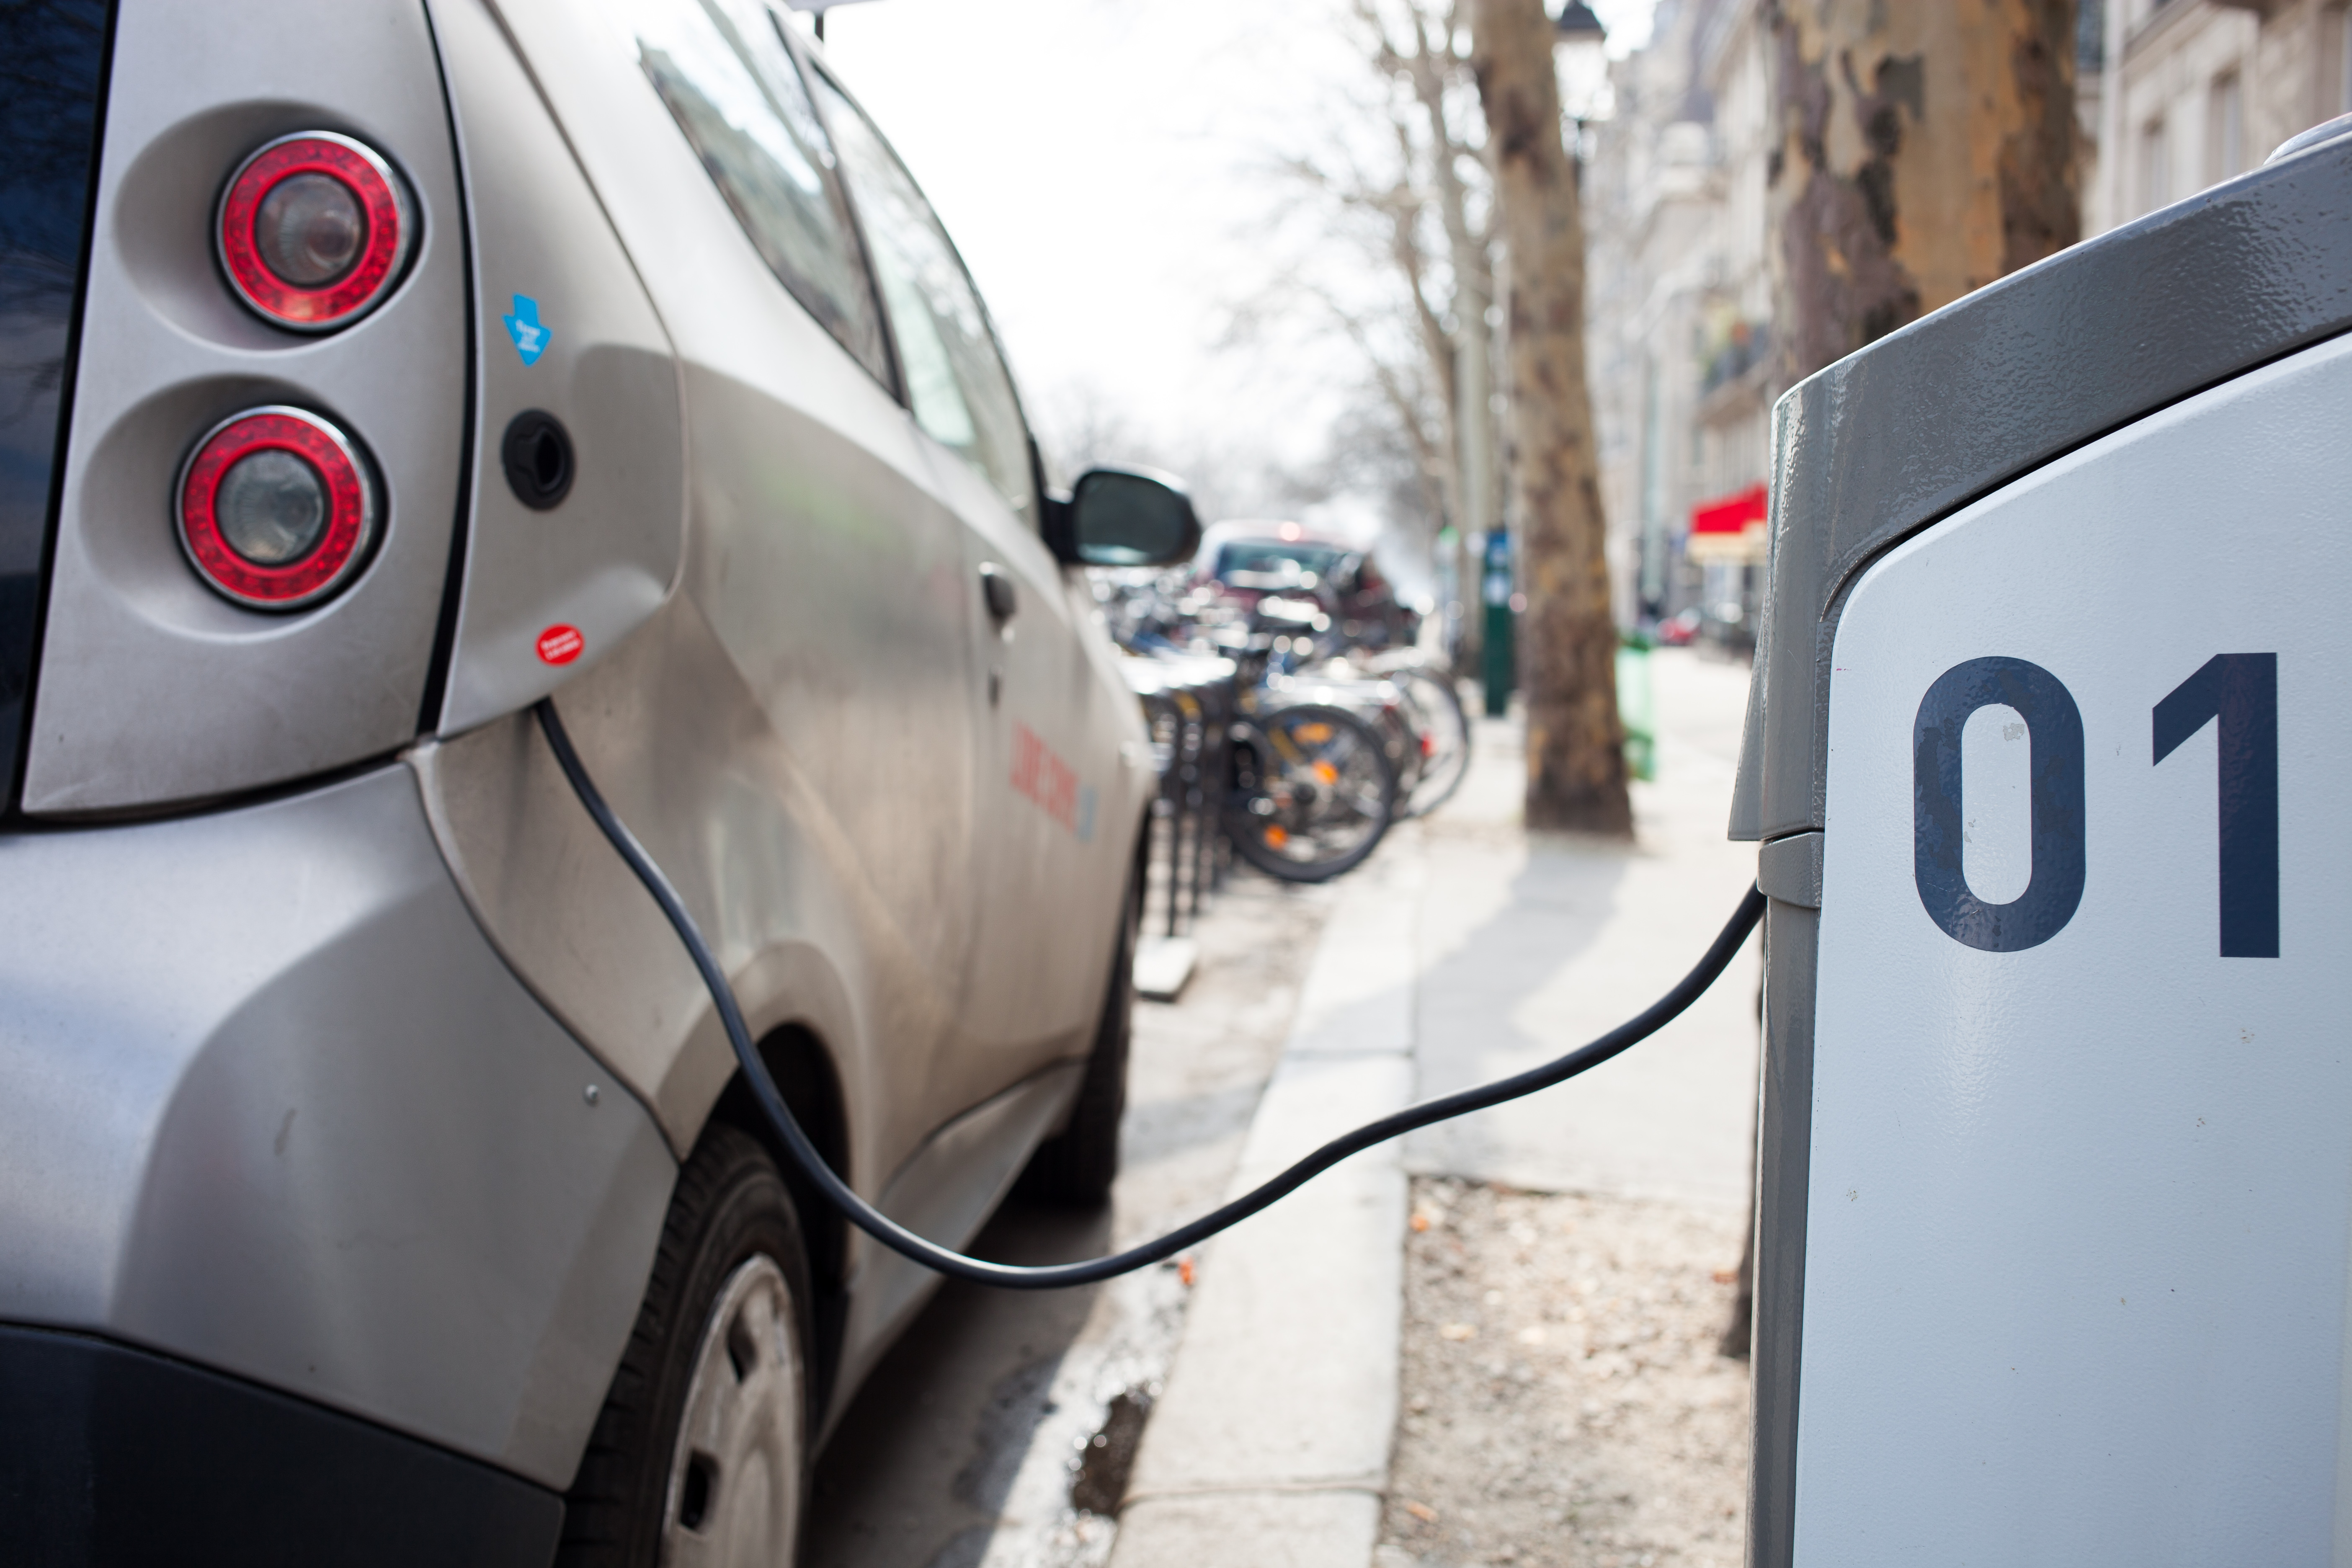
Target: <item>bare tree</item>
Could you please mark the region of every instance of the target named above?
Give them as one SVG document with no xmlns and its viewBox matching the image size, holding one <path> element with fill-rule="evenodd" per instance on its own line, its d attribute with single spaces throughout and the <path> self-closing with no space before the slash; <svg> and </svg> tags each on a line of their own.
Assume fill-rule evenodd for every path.
<svg viewBox="0 0 2352 1568">
<path fill-rule="evenodd" d="M 1320 472 L 1314 476 L 1318 489 L 1326 495 L 1346 490 L 1367 499 L 1391 521 L 1413 515 L 1427 503 L 1428 479 L 1424 455 L 1409 442 L 1384 400 L 1368 387 L 1363 395 L 1343 406 L 1330 426 Z M 1391 563 L 1401 577 L 1418 577 L 1409 568 Z"/>
<path fill-rule="evenodd" d="M 1225 342 L 1265 351 L 1285 334 L 1341 340 L 1363 368 L 1363 395 L 1348 400 L 1358 439 L 1366 417 L 1389 424 L 1381 445 L 1412 453 L 1415 482 L 1409 491 L 1385 490 L 1419 521 L 1407 531 L 1425 544 L 1454 513 L 1454 465 L 1449 448 L 1448 385 L 1426 353 L 1423 255 L 1412 231 L 1421 213 L 1409 183 L 1393 170 L 1367 171 L 1344 155 L 1291 156 L 1278 160 L 1288 222 L 1278 226 L 1304 235 L 1296 249 L 1259 292 L 1234 309 Z M 1339 489 L 1353 489 L 1343 468 L 1327 468 Z"/>
<path fill-rule="evenodd" d="M 1200 515 L 1206 521 L 1284 515 L 1327 494 L 1327 475 L 1312 467 L 1288 462 L 1269 447 L 1243 441 L 1209 439 L 1196 432 L 1170 429 L 1141 416 L 1097 386 L 1082 382 L 1064 384 L 1028 409 L 1037 430 L 1048 483 L 1065 489 L 1086 468 L 1100 464 L 1138 465 L 1160 468 L 1182 479 Z"/>
<path fill-rule="evenodd" d="M 1768 165 L 1776 329 L 1784 385 L 1985 283 L 2074 242 L 2081 233 L 2074 83 L 2075 0 L 1972 0 L 1890 6 L 1882 0 L 1765 0 L 1777 146 Z"/>
<path fill-rule="evenodd" d="M 1510 403 L 1507 450 L 1514 516 L 1519 527 L 1528 607 L 1523 625 L 1522 669 L 1527 700 L 1528 826 L 1630 836 L 1632 821 L 1615 686 L 1616 647 L 1595 440 L 1584 353 L 1584 250 L 1577 166 L 1563 144 L 1561 106 L 1552 58 L 1552 26 L 1540 0 L 1473 0 L 1474 69 L 1485 113 L 1507 274 L 1507 337 Z"/>
<path fill-rule="evenodd" d="M 1425 0 L 1406 0 L 1404 25 L 1392 29 L 1374 0 L 1357 0 L 1359 15 L 1376 42 L 1375 58 L 1381 68 L 1408 88 L 1421 118 L 1426 155 L 1426 201 L 1443 228 L 1453 290 L 1445 313 L 1424 312 L 1423 333 L 1432 363 L 1445 372 L 1448 449 L 1454 459 L 1451 515 L 1456 530 L 1455 579 L 1467 595 L 1479 573 L 1472 542 L 1500 521 L 1498 448 L 1493 426 L 1493 337 L 1488 319 L 1495 294 L 1492 237 L 1474 208 L 1473 181 L 1485 175 L 1479 150 L 1471 140 L 1476 120 L 1461 101 L 1475 90 L 1469 58 L 1460 45 L 1465 30 L 1459 0 L 1439 6 Z M 1465 655 L 1475 668 L 1480 616 L 1465 602 Z M 1410 149 L 1412 138 L 1400 125 L 1400 141 Z"/>
<path fill-rule="evenodd" d="M 1329 123 L 1312 149 L 1272 160 L 1283 197 L 1267 230 L 1289 257 L 1272 284 L 1235 311 L 1234 335 L 1264 346 L 1277 334 L 1308 330 L 1343 339 L 1366 369 L 1366 395 L 1348 403 L 1344 433 L 1334 427 L 1328 471 L 1336 485 L 1376 496 L 1401 532 L 1427 545 L 1446 523 L 1456 529 L 1456 583 L 1475 583 L 1469 537 L 1491 526 L 1499 511 L 1492 402 L 1488 189 L 1478 141 L 1481 122 L 1456 0 L 1349 0 L 1349 9 L 1371 73 L 1360 89 L 1330 104 Z M 1384 461 L 1380 483 L 1350 483 L 1345 459 L 1374 451 L 1412 453 L 1416 483 L 1401 488 Z M 1475 640 L 1476 616 L 1464 616 Z"/>
</svg>

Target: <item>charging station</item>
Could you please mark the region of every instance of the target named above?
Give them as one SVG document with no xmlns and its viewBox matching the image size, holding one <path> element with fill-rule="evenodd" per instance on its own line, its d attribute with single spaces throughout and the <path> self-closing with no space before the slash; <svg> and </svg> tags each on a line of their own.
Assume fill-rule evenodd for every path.
<svg viewBox="0 0 2352 1568">
<path fill-rule="evenodd" d="M 1770 573 L 1731 836 L 1759 841 L 1767 962 L 1750 1565 L 2352 1563 L 2352 132 L 2344 132 L 1990 286 L 1810 378 L 1775 409 Z"/>
</svg>

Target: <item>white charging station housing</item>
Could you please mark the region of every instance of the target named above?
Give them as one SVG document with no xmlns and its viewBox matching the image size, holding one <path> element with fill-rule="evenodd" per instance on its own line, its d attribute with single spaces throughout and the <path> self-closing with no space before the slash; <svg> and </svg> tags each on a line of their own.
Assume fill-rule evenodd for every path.
<svg viewBox="0 0 2352 1568">
<path fill-rule="evenodd" d="M 2352 139 L 2316 146 L 2030 268 L 1871 346 L 1793 389 L 1776 409 L 1771 576 L 1732 834 L 1758 840 L 1768 908 L 1752 1565 L 2352 1562 Z"/>
</svg>

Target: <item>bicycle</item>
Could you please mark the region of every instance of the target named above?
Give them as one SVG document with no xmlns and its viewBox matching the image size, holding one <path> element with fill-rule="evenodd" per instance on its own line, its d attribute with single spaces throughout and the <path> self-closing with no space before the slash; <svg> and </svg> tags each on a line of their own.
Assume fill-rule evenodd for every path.
<svg viewBox="0 0 2352 1568">
<path fill-rule="evenodd" d="M 1470 721 L 1453 680 L 1421 648 L 1408 647 L 1374 656 L 1362 664 L 1366 673 L 1394 685 L 1414 734 L 1419 763 L 1399 816 L 1410 820 L 1426 816 L 1453 797 L 1466 775 L 1472 750 Z"/>
<path fill-rule="evenodd" d="M 1408 769 L 1418 766 L 1419 753 L 1393 703 L 1363 692 L 1360 682 L 1299 681 L 1295 668 L 1303 635 L 1294 629 L 1321 617 L 1319 609 L 1270 598 L 1260 602 L 1240 625 L 1220 628 L 1243 677 L 1239 713 L 1230 731 L 1230 774 L 1222 826 L 1238 855 L 1269 875 L 1301 882 L 1323 881 L 1351 869 L 1370 855 L 1396 818 Z"/>
<path fill-rule="evenodd" d="M 1157 662 L 1182 662 L 1205 646 L 1234 662 L 1236 693 L 1224 731 L 1223 798 L 1215 813 L 1218 826 L 1238 857 L 1271 876 L 1299 882 L 1323 881 L 1354 868 L 1376 848 L 1423 769 L 1424 752 L 1395 686 L 1334 668 L 1302 679 L 1298 667 L 1321 647 L 1308 628 L 1329 620 L 1316 605 L 1269 596 L 1246 611 L 1210 595 L 1174 592 L 1161 580 L 1125 584 L 1106 612 L 1115 635 L 1133 656 Z"/>
</svg>

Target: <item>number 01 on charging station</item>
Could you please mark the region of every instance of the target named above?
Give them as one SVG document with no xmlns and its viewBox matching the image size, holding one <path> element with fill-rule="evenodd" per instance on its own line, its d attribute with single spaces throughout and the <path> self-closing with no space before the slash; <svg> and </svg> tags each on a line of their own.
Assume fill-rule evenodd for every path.
<svg viewBox="0 0 2352 1568">
<path fill-rule="evenodd" d="M 1988 952 L 2018 952 L 2051 939 L 2070 921 L 2082 898 L 2085 873 L 2084 743 L 2082 716 L 2066 686 L 2049 671 L 2021 658 L 1987 656 L 1954 666 L 1928 689 L 1914 726 L 1915 875 L 1921 903 L 1935 923 L 1956 940 Z M 2278 727 L 2276 653 L 2217 654 L 2154 706 L 2152 762 L 2158 763 L 2209 723 L 2216 725 L 2220 953 L 2226 957 L 2279 957 Z M 1968 848 L 1979 829 L 1966 809 L 1965 732 L 1969 721 L 1988 710 L 2001 710 L 2025 729 L 2028 878 L 2023 892 L 2007 903 L 1990 903 L 1973 892 L 1967 875 Z"/>
</svg>

